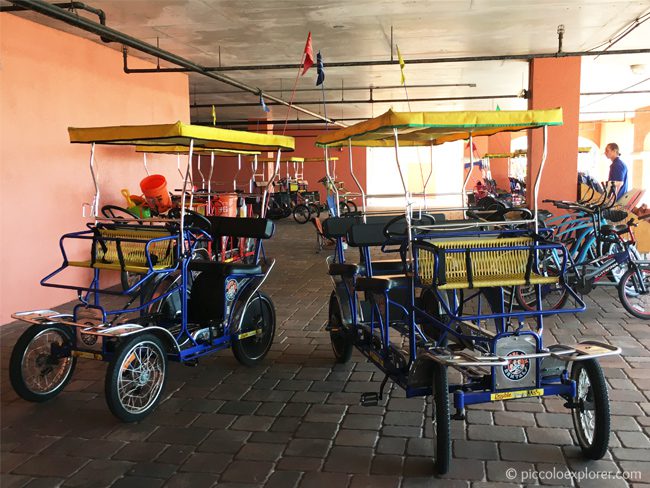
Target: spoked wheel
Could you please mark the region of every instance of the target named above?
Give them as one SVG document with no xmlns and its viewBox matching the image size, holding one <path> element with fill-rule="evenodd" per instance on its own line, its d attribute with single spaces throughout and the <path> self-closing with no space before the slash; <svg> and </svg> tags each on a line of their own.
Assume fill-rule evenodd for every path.
<svg viewBox="0 0 650 488">
<path fill-rule="evenodd" d="M 134 422 L 143 419 L 155 408 L 159 401 L 166 381 L 166 370 L 167 360 L 165 348 L 159 338 L 152 334 L 145 333 L 125 340 L 118 347 L 115 355 L 109 364 L 106 375 L 105 384 L 105 394 L 107 403 L 110 410 L 116 417 L 125 422 Z"/>
<path fill-rule="evenodd" d="M 436 473 L 442 475 L 448 473 L 451 457 L 451 433 L 448 384 L 447 371 L 446 367 L 434 362 L 433 367 L 432 393 L 433 395 L 433 434 L 434 462 Z"/>
<path fill-rule="evenodd" d="M 296 222 L 300 224 L 304 224 L 309 221 L 311 214 L 310 209 L 305 205 L 301 204 L 296 206 L 293 210 L 293 217 Z"/>
<path fill-rule="evenodd" d="M 275 331 L 275 310 L 271 299 L 263 293 L 257 292 L 248 304 L 243 316 L 241 328 L 239 332 L 234 339 L 232 345 L 233 354 L 240 363 L 246 366 L 254 366 L 264 358 L 268 352 L 272 344 Z"/>
<path fill-rule="evenodd" d="M 634 316 L 641 319 L 650 320 L 650 268 L 646 267 L 631 267 L 621 278 L 618 287 L 619 297 L 622 304 L 627 311 Z"/>
<path fill-rule="evenodd" d="M 572 418 L 578 441 L 583 453 L 587 458 L 596 460 L 602 458 L 607 451 L 610 432 L 610 411 L 607 387 L 600 364 L 594 359 L 574 362 L 571 371 L 571 379 L 576 382 L 576 398 L 573 399 Z"/>
<path fill-rule="evenodd" d="M 333 352 L 337 363 L 345 363 L 349 361 L 352 355 L 353 349 L 353 339 L 345 329 L 342 322 L 341 315 L 336 297 L 333 292 L 330 298 L 329 313 L 329 326 L 330 330 L 329 334 Z"/>
<path fill-rule="evenodd" d="M 310 211 L 310 218 L 318 218 L 320 215 L 320 208 L 318 205 L 314 204 L 308 204 L 308 207 Z"/>
<path fill-rule="evenodd" d="M 542 306 L 544 310 L 557 310 L 563 308 L 569 297 L 567 289 L 559 282 L 555 283 L 540 284 L 541 288 Z M 515 286 L 515 298 L 517 302 L 524 310 L 531 311 L 537 310 L 537 302 L 536 285 L 528 286 Z M 540 263 L 539 270 L 543 276 L 551 276 L 555 277 L 559 275 L 559 271 L 555 265 L 545 261 Z"/>
<path fill-rule="evenodd" d="M 52 324 L 53 325 L 34 325 L 28 328 L 20 337 L 15 345 L 11 355 L 9 368 L 11 384 L 18 395 L 26 400 L 34 402 L 45 402 L 60 393 L 71 379 L 76 363 L 76 358 L 71 356 L 72 334 L 70 330 L 64 326 Z"/>
</svg>

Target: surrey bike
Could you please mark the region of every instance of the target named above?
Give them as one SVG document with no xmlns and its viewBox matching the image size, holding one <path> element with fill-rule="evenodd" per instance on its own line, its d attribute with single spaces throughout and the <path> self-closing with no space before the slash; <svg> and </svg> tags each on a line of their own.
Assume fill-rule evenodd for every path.
<svg viewBox="0 0 650 488">
<path fill-rule="evenodd" d="M 546 145 L 547 126 L 562 124 L 561 109 L 528 111 L 397 113 L 390 111 L 379 117 L 317 138 L 317 145 L 327 148 L 346 146 L 394 146 L 406 201 L 405 213 L 383 225 L 385 241 L 399 244 L 402 263 L 397 272 L 372 275 L 372 263 L 330 262 L 328 270 L 334 284 L 327 327 L 337 361 L 348 361 L 354 346 L 386 375 L 378 391 L 361 394 L 362 405 L 377 405 L 388 379 L 405 390 L 407 397 L 433 395 L 434 459 L 439 475 L 448 471 L 451 457 L 451 419 L 463 420 L 467 405 L 529 397 L 560 396 L 573 419 L 577 439 L 586 458 L 599 459 L 607 452 L 610 424 L 607 384 L 596 358 L 621 353 L 618 347 L 594 340 L 570 345 L 543 345 L 543 318 L 549 315 L 584 311 L 584 304 L 561 276 L 545 276 L 539 272 L 537 255 L 554 250 L 561 258 L 561 274 L 567 267 L 567 253 L 563 245 L 539 237 L 536 219 L 502 222 L 434 222 L 414 222 L 416 216 L 399 161 L 399 145 L 432 145 L 469 138 L 498 132 L 542 128 Z M 559 281 L 579 305 L 574 309 L 546 310 L 542 306 L 540 286 Z M 535 286 L 537 298 L 537 309 L 526 311 L 514 307 L 512 292 L 507 299 L 503 289 L 519 285 Z M 352 225 L 346 233 L 349 245 L 364 245 L 367 228 Z M 536 214 L 539 177 L 544 165 L 542 160 L 531 200 Z M 478 294 L 478 306 L 468 307 L 462 293 Z M 461 382 L 449 383 L 448 368 L 461 371 Z M 531 228 L 502 230 L 499 226 L 517 224 Z M 449 395 L 453 395 L 454 415 L 449 410 Z"/>
<path fill-rule="evenodd" d="M 11 384 L 21 397 L 29 401 L 44 402 L 59 394 L 71 379 L 78 357 L 109 362 L 105 382 L 106 401 L 112 413 L 124 422 L 139 421 L 153 410 L 161 399 L 167 376 L 167 360 L 193 365 L 203 356 L 230 347 L 243 365 L 254 365 L 264 358 L 272 343 L 275 329 L 275 311 L 272 301 L 260 288 L 274 265 L 274 260 L 260 260 L 261 240 L 270 238 L 275 227 L 267 218 L 206 217 L 186 207 L 193 149 L 197 147 L 251 151 L 277 151 L 276 176 L 281 150 L 293 150 L 294 138 L 178 124 L 69 129 L 71 142 L 91 144 L 91 172 L 97 189 L 95 154 L 97 144 L 133 145 L 139 144 L 158 145 L 180 144 L 189 148 L 180 208 L 167 219 L 98 219 L 99 191 L 95 195 L 92 207 L 93 220 L 83 231 L 66 234 L 59 241 L 64 263 L 41 281 L 42 286 L 76 290 L 79 300 L 71 315 L 48 310 L 14 313 L 13 317 L 32 324 L 19 338 L 12 352 L 10 363 Z M 257 240 L 253 263 L 226 263 L 195 256 L 199 243 L 207 240 L 213 243 L 230 236 Z M 133 272 L 139 279 L 126 290 L 105 289 L 110 274 Z M 91 276 L 89 284 L 77 285 L 58 281 L 71 268 L 87 268 Z M 111 295 L 120 299 L 120 306 L 105 298 Z"/>
</svg>

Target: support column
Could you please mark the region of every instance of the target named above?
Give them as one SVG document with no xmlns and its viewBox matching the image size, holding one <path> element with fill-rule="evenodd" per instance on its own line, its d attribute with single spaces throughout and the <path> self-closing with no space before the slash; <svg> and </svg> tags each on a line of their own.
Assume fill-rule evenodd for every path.
<svg viewBox="0 0 650 488">
<path fill-rule="evenodd" d="M 581 57 L 566 57 L 562 58 L 552 58 L 534 59 L 530 62 L 529 79 L 529 109 L 547 109 L 559 107 L 563 108 L 563 126 L 548 128 L 548 153 L 541 182 L 538 200 L 540 208 L 555 210 L 553 206 L 541 203 L 544 198 L 571 200 L 575 200 L 577 196 L 577 175 Z M 533 189 L 543 150 L 543 140 L 542 129 L 529 130 L 528 144 L 527 191 L 528 208 L 532 208 Z"/>
</svg>

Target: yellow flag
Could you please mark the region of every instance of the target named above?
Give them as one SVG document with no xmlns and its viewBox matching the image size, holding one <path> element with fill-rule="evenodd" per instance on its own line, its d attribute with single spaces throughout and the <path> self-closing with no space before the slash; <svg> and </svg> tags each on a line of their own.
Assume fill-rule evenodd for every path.
<svg viewBox="0 0 650 488">
<path fill-rule="evenodd" d="M 398 61 L 400 66 L 401 74 L 401 84 L 404 85 L 405 83 L 405 77 L 404 72 L 405 62 L 401 54 L 398 46 L 396 46 L 397 48 Z"/>
<path fill-rule="evenodd" d="M 215 107 L 216 106 L 212 105 L 212 120 L 213 126 L 216 126 L 216 112 Z"/>
</svg>

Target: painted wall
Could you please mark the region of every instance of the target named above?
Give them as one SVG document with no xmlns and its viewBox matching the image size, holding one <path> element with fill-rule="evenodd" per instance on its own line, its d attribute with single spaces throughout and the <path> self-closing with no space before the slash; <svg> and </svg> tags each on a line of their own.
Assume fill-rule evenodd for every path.
<svg viewBox="0 0 650 488">
<path fill-rule="evenodd" d="M 0 14 L 0 49 L 1 57 L 0 118 L 2 125 L 0 132 L 0 190 L 3 196 L 0 211 L 0 268 L 0 324 L 10 321 L 10 314 L 15 311 L 50 307 L 75 298 L 74 292 L 41 287 L 38 281 L 62 263 L 57 241 L 63 233 L 82 230 L 87 220 L 81 217 L 81 204 L 92 200 L 93 186 L 88 167 L 90 145 L 69 145 L 67 127 L 160 123 L 189 120 L 189 93 L 187 76 L 183 74 L 148 75 L 126 75 L 122 70 L 122 56 L 120 51 L 7 14 Z M 124 204 L 119 191 L 123 187 L 139 194 L 138 183 L 145 174 L 140 158 L 131 149 L 102 146 L 96 152 L 102 186 L 102 203 Z M 164 173 L 170 180 L 177 174 L 175 158 L 150 158 L 149 166 L 152 171 Z M 82 280 L 85 274 L 78 269 L 69 281 Z M 152 67 L 147 63 L 130 60 L 132 65 Z"/>
<path fill-rule="evenodd" d="M 548 154 L 543 173 L 538 200 L 540 208 L 547 208 L 551 210 L 555 208 L 541 202 L 546 198 L 552 199 L 575 200 L 577 195 L 577 187 L 576 176 L 577 172 L 580 72 L 581 62 L 579 57 L 533 59 L 530 64 L 529 87 L 531 95 L 528 109 L 545 109 L 563 107 L 563 126 L 548 128 Z M 543 129 L 530 130 L 528 150 L 527 188 L 530 189 L 528 201 L 532 208 L 532 192 L 536 175 L 542 158 L 543 146 Z"/>
</svg>

